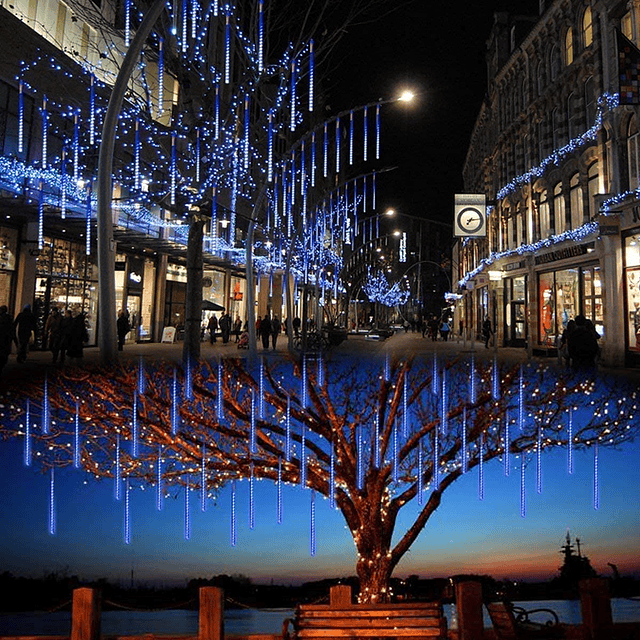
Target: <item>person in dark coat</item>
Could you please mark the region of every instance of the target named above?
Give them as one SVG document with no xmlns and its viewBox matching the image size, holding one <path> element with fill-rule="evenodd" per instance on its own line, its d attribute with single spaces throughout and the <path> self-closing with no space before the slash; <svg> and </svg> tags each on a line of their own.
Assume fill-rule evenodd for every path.
<svg viewBox="0 0 640 640">
<path fill-rule="evenodd" d="M 55 308 L 50 312 L 45 325 L 45 331 L 49 348 L 52 353 L 53 363 L 57 362 L 60 349 L 62 322 L 62 315 L 59 310 L 60 309 Z"/>
<path fill-rule="evenodd" d="M 67 349 L 66 353 L 71 358 L 83 358 L 83 346 L 88 340 L 88 334 L 85 322 L 85 314 L 81 312 L 73 318 L 70 324 L 68 335 Z"/>
<path fill-rule="evenodd" d="M 118 350 L 122 351 L 126 337 L 131 329 L 131 327 L 127 313 L 124 309 L 119 311 L 117 322 Z"/>
<path fill-rule="evenodd" d="M 231 327 L 232 323 L 231 318 L 229 314 L 225 312 L 220 318 L 219 325 L 222 335 L 223 344 L 227 344 L 229 341 L 231 331 Z"/>
<path fill-rule="evenodd" d="M 262 341 L 263 347 L 265 350 L 269 348 L 269 342 L 272 330 L 272 326 L 271 321 L 267 313 L 262 319 L 260 323 L 260 333 Z"/>
<path fill-rule="evenodd" d="M 300 332 L 301 324 L 301 320 L 298 316 L 294 317 L 292 323 L 292 327 L 294 331 L 295 336 L 298 337 Z"/>
<path fill-rule="evenodd" d="M 240 338 L 240 335 L 242 331 L 242 323 L 241 319 L 239 315 L 237 315 L 233 326 L 233 332 L 235 336 L 235 342 L 238 343 Z"/>
<path fill-rule="evenodd" d="M 482 333 L 485 344 L 485 348 L 488 348 L 490 340 L 493 334 L 492 326 L 489 317 L 486 317 L 483 323 L 482 328 Z"/>
<path fill-rule="evenodd" d="M 35 333 L 37 325 L 35 316 L 32 311 L 30 304 L 26 304 L 23 309 L 18 315 L 14 321 L 14 328 L 16 332 L 16 337 L 18 348 L 17 362 L 24 362 L 27 357 L 28 347 L 31 336 Z"/>
<path fill-rule="evenodd" d="M 599 349 L 597 340 L 594 334 L 595 330 L 590 329 L 586 319 L 582 314 L 575 317 L 575 327 L 571 333 L 567 337 L 568 350 L 571 362 L 572 369 L 579 371 L 586 371 L 595 369 L 596 363 L 596 359 Z"/>
<path fill-rule="evenodd" d="M 12 320 L 8 313 L 8 309 L 6 305 L 2 305 L 0 308 L 0 374 L 7 361 L 11 352 L 14 333 L 13 324 Z"/>
<path fill-rule="evenodd" d="M 281 331 L 281 325 L 280 321 L 278 317 L 274 315 L 270 325 L 272 325 L 271 330 L 272 349 L 276 351 L 276 347 L 278 336 Z"/>
<path fill-rule="evenodd" d="M 210 341 L 212 345 L 216 341 L 216 333 L 218 329 L 218 321 L 217 317 L 214 312 L 209 319 L 208 325 L 208 329 L 210 334 Z"/>
</svg>

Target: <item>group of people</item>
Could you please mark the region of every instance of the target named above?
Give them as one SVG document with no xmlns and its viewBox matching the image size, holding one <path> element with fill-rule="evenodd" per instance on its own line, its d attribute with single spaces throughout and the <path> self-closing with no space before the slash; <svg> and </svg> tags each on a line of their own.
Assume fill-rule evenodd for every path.
<svg viewBox="0 0 640 640">
<path fill-rule="evenodd" d="M 210 336 L 211 345 L 217 341 L 217 333 L 220 332 L 222 338 L 223 344 L 227 344 L 230 340 L 231 333 L 235 334 L 235 342 L 239 343 L 242 330 L 242 322 L 238 314 L 233 324 L 229 314 L 223 311 L 219 320 L 214 312 L 209 319 L 207 326 Z"/>
<path fill-rule="evenodd" d="M 578 315 L 573 319 L 569 320 L 560 338 L 558 346 L 558 356 L 561 363 L 570 368 L 577 371 L 595 370 L 600 349 L 598 342 L 600 336 L 591 320 L 582 315 Z"/>
<path fill-rule="evenodd" d="M 445 317 L 440 318 L 434 314 L 431 318 L 423 320 L 420 327 L 423 338 L 427 336 L 431 338 L 432 341 L 437 341 L 439 334 L 443 341 L 447 341 L 451 331 L 451 325 L 449 319 Z"/>
<path fill-rule="evenodd" d="M 83 354 L 83 346 L 88 340 L 85 314 L 81 312 L 74 316 L 70 310 L 63 311 L 54 306 L 48 315 L 44 326 L 43 339 L 43 348 L 52 351 L 53 362 L 63 364 L 66 358 L 81 358 Z M 35 338 L 37 327 L 37 319 L 31 308 L 31 304 L 26 304 L 20 313 L 13 320 L 10 316 L 6 305 L 0 306 L 0 372 L 6 364 L 14 343 L 17 347 L 17 362 L 21 363 L 26 361 L 31 341 Z"/>
<path fill-rule="evenodd" d="M 275 314 L 272 318 L 267 312 L 262 318 L 258 317 L 256 321 L 256 332 L 261 338 L 263 346 L 263 349 L 267 350 L 271 341 L 272 349 L 275 351 L 278 337 L 282 330 L 281 322 Z"/>
</svg>

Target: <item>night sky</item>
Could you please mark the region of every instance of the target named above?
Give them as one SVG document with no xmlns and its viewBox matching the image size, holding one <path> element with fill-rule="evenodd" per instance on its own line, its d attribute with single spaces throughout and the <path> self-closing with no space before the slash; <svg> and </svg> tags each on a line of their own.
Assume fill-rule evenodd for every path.
<svg viewBox="0 0 640 640">
<path fill-rule="evenodd" d="M 87 579 L 106 577 L 128 583 L 133 569 L 136 581 L 171 584 L 222 573 L 247 575 L 258 581 L 292 582 L 355 574 L 355 554 L 352 540 L 339 513 L 330 511 L 327 500 L 318 500 L 318 555 L 309 555 L 309 492 L 290 486 L 284 496 L 284 524 L 276 525 L 274 485 L 267 482 L 258 483 L 256 529 L 248 530 L 246 483 L 240 483 L 238 546 L 230 546 L 229 490 L 201 514 L 196 496 L 192 499 L 193 529 L 190 541 L 183 538 L 183 499 L 166 500 L 164 512 L 156 512 L 153 490 L 132 496 L 132 544 L 123 544 L 123 504 L 114 500 L 112 483 L 85 481 L 85 474 L 68 470 L 58 473 L 56 535 L 48 533 L 48 477 L 23 466 L 21 443 L 0 443 L 0 448 L 0 523 L 0 569 L 19 575 L 39 576 L 51 571 L 66 570 Z M 431 3 L 417 0 L 376 24 L 354 27 L 345 35 L 342 63 L 326 81 L 334 111 L 393 95 L 408 85 L 420 94 L 416 105 L 385 116 L 383 145 L 389 152 L 388 162 L 399 167 L 385 188 L 381 207 L 395 206 L 410 214 L 451 221 L 454 192 L 461 190 L 461 169 L 469 136 L 485 90 L 484 50 L 494 11 L 516 6 L 521 13 L 537 13 L 538 0 L 513 2 Z M 526 518 L 520 515 L 520 482 L 517 472 L 506 479 L 499 463 L 488 465 L 484 500 L 478 500 L 478 472 L 471 472 L 446 492 L 442 505 L 396 572 L 397 576 L 416 574 L 424 578 L 474 572 L 515 579 L 553 577 L 561 563 L 560 548 L 568 529 L 581 538 L 584 550 L 599 573 L 610 576 L 607 561 L 617 564 L 621 574 L 640 573 L 640 448 L 637 442 L 618 451 L 600 450 L 600 508 L 593 507 L 593 452 L 576 454 L 576 472 L 568 476 L 565 451 L 544 455 L 544 491 L 537 495 L 532 474 L 528 477 Z"/>
</svg>

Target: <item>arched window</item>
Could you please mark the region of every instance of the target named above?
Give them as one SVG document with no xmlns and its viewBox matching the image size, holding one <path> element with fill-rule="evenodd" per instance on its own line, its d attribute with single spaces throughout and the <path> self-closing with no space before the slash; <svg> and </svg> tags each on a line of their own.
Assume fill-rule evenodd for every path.
<svg viewBox="0 0 640 640">
<path fill-rule="evenodd" d="M 550 58 L 550 69 L 551 81 L 555 81 L 559 75 L 561 62 L 560 57 L 560 52 L 558 46 L 554 45 L 551 51 Z"/>
<path fill-rule="evenodd" d="M 638 127 L 635 114 L 630 120 L 627 133 L 628 170 L 629 178 L 629 188 L 633 190 L 637 189 L 639 185 L 640 165 L 640 146 Z"/>
<path fill-rule="evenodd" d="M 582 28 L 583 44 L 584 48 L 589 47 L 593 42 L 593 19 L 591 7 L 587 6 L 583 14 L 582 23 Z"/>
<path fill-rule="evenodd" d="M 598 212 L 594 197 L 601 192 L 600 186 L 599 165 L 598 160 L 588 167 L 588 196 L 589 218 L 590 220 L 594 219 Z"/>
<path fill-rule="evenodd" d="M 551 224 L 550 212 L 547 189 L 545 189 L 540 193 L 539 208 L 540 230 L 540 238 L 546 238 L 552 234 L 553 230 Z"/>
<path fill-rule="evenodd" d="M 557 150 L 562 144 L 562 140 L 561 121 L 559 109 L 555 108 L 552 113 L 552 129 L 553 151 Z"/>
<path fill-rule="evenodd" d="M 562 233 L 565 229 L 565 211 L 564 196 L 562 192 L 562 183 L 560 182 L 555 185 L 553 190 L 554 228 L 554 232 L 557 234 Z"/>
<path fill-rule="evenodd" d="M 573 63 L 574 59 L 574 53 L 573 32 L 572 28 L 568 28 L 565 34 L 564 43 L 564 59 L 565 65 L 569 66 Z"/>
<path fill-rule="evenodd" d="M 567 101 L 568 129 L 569 139 L 572 139 L 580 134 L 579 120 L 580 122 L 581 111 L 579 108 L 579 96 L 575 93 L 571 93 Z"/>
<path fill-rule="evenodd" d="M 587 127 L 590 127 L 594 125 L 596 116 L 596 107 L 595 82 L 593 76 L 590 76 L 585 82 L 584 97 L 585 95 L 585 109 L 587 120 Z"/>
<path fill-rule="evenodd" d="M 539 61 L 537 68 L 537 85 L 538 95 L 542 95 L 545 85 L 545 70 L 544 61 Z"/>
<path fill-rule="evenodd" d="M 571 228 L 576 229 L 580 227 L 584 224 L 584 209 L 583 204 L 582 189 L 580 185 L 579 174 L 575 173 L 570 180 L 570 196 L 571 218 Z"/>
</svg>

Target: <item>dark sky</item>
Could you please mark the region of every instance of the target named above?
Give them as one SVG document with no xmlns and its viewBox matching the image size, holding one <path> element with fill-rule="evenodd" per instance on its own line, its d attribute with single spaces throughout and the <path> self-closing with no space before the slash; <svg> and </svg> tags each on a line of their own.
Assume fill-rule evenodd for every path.
<svg viewBox="0 0 640 640">
<path fill-rule="evenodd" d="M 389 105 L 383 115 L 382 163 L 400 167 L 392 174 L 387 174 L 381 187 L 381 206 L 395 206 L 407 213 L 450 222 L 452 218 L 454 194 L 462 189 L 461 173 L 470 135 L 485 92 L 486 85 L 485 50 L 495 11 L 508 11 L 519 14 L 538 15 L 538 0 L 482 0 L 462 3 L 415 0 L 375 23 L 350 28 L 343 41 L 342 63 L 330 79 L 335 82 L 331 106 L 337 110 L 396 95 L 399 88 L 409 86 L 420 92 L 419 100 L 412 106 Z"/>
</svg>

